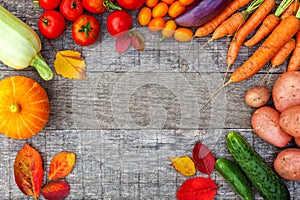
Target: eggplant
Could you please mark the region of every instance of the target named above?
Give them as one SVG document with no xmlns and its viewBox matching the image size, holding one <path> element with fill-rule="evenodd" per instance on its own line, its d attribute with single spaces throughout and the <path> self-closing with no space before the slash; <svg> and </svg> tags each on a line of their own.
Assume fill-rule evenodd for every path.
<svg viewBox="0 0 300 200">
<path fill-rule="evenodd" d="M 226 8 L 231 1 L 232 0 L 195 0 L 195 2 L 186 8 L 185 12 L 176 18 L 175 21 L 178 25 L 185 27 L 197 27 L 202 25 L 213 19 L 215 17 Z"/>
</svg>

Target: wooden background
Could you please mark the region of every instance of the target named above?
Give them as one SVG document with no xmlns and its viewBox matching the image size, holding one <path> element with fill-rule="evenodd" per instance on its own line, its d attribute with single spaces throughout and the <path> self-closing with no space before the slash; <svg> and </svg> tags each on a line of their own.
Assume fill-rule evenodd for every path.
<svg viewBox="0 0 300 200">
<path fill-rule="evenodd" d="M 14 181 L 13 168 L 14 159 L 19 149 L 26 143 L 30 144 L 42 154 L 45 169 L 48 168 L 52 157 L 61 151 L 74 151 L 78 157 L 74 170 L 67 178 L 71 187 L 71 193 L 67 199 L 175 199 L 177 189 L 187 178 L 179 174 L 172 168 L 168 156 L 191 155 L 192 148 L 197 141 L 201 141 L 211 149 L 216 158 L 225 157 L 232 159 L 225 146 L 225 136 L 231 130 L 240 131 L 270 166 L 280 149 L 274 147 L 258 138 L 251 128 L 250 121 L 254 109 L 247 107 L 242 100 L 246 90 L 262 82 L 266 69 L 245 82 L 229 85 L 210 103 L 203 110 L 202 107 L 209 97 L 222 83 L 226 68 L 225 59 L 230 40 L 226 38 L 211 42 L 203 48 L 201 47 L 210 37 L 196 39 L 191 43 L 179 43 L 171 39 L 159 44 L 160 34 L 151 33 L 145 28 L 138 26 L 134 17 L 134 24 L 139 32 L 143 34 L 146 40 L 146 48 L 142 53 L 130 48 L 123 56 L 115 52 L 115 39 L 108 35 L 105 22 L 107 14 L 95 15 L 101 23 L 102 33 L 97 43 L 87 47 L 80 47 L 73 42 L 71 35 L 71 23 L 67 22 L 67 29 L 63 36 L 50 42 L 59 50 L 71 49 L 81 52 L 86 61 L 88 80 L 69 80 L 55 74 L 54 79 L 47 82 L 40 79 L 32 66 L 22 71 L 16 71 L 0 63 L 0 79 L 13 75 L 25 75 L 38 81 L 46 90 L 49 96 L 51 105 L 51 115 L 48 123 L 44 130 L 36 136 L 28 140 L 22 141 L 13 140 L 1 135 L 0 146 L 0 199 L 29 199 L 20 192 Z M 55 53 L 48 40 L 41 36 L 37 29 L 37 20 L 43 9 L 34 9 L 31 0 L 20 0 L 16 1 L 0 0 L 0 4 L 31 26 L 41 37 L 43 46 L 42 54 L 53 69 Z M 216 199 L 240 199 L 218 173 L 213 172 L 212 179 L 223 186 L 219 187 Z M 251 48 L 242 47 L 237 61 L 233 66 L 232 70 L 244 62 L 257 47 Z M 286 181 L 293 199 L 299 199 L 300 182 Z M 273 71 L 269 83 L 265 83 L 270 89 L 277 76 L 286 69 L 286 63 Z M 259 194 L 255 191 L 255 199 L 262 199 Z M 137 12 L 131 12 L 132 16 L 136 16 Z M 196 176 L 205 176 L 199 172 Z"/>
</svg>

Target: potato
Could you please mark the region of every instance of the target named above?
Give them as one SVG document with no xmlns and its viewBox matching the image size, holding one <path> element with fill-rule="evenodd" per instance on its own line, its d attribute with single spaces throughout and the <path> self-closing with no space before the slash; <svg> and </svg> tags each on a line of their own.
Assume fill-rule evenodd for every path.
<svg viewBox="0 0 300 200">
<path fill-rule="evenodd" d="M 300 147 L 300 137 L 294 137 L 294 140 L 297 146 Z"/>
<path fill-rule="evenodd" d="M 274 162 L 274 170 L 283 178 L 287 180 L 300 180 L 300 149 L 296 148 L 289 148 L 280 152 L 277 156 Z"/>
<path fill-rule="evenodd" d="M 279 123 L 280 127 L 287 133 L 295 137 L 300 137 L 300 105 L 296 105 L 298 106 L 293 106 L 285 110 L 280 114 Z"/>
<path fill-rule="evenodd" d="M 255 133 L 261 138 L 267 142 L 274 145 L 275 146 L 279 147 L 283 147 L 285 146 L 291 141 L 292 137 L 286 133 L 280 128 L 279 123 L 279 116 L 280 116 L 279 112 L 272 108 L 268 106 L 264 106 L 258 109 L 253 113 L 251 122 Z"/>
<path fill-rule="evenodd" d="M 272 91 L 272 95 L 275 107 L 279 112 L 283 112 L 286 109 L 292 106 L 296 105 L 300 105 L 300 71 L 289 71 L 291 72 L 286 72 L 280 75 L 276 81 L 275 80 L 274 86 Z"/>
<path fill-rule="evenodd" d="M 245 95 L 245 102 L 248 106 L 256 108 L 263 106 L 267 103 L 270 97 L 270 93 L 268 89 L 266 87 L 260 86 L 256 86 L 258 87 L 254 87 L 247 91 Z"/>
</svg>

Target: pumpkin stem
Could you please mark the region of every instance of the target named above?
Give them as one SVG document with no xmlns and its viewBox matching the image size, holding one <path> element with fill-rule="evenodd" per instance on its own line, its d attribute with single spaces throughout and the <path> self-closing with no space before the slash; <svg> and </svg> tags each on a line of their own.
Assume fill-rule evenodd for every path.
<svg viewBox="0 0 300 200">
<path fill-rule="evenodd" d="M 10 111 L 14 113 L 16 113 L 20 112 L 21 108 L 20 107 L 17 103 L 13 103 L 10 107 Z"/>
</svg>

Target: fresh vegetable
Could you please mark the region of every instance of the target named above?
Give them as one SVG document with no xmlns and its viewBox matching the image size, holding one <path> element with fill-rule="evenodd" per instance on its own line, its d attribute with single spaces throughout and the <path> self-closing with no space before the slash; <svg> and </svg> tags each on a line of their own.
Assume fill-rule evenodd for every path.
<svg viewBox="0 0 300 200">
<path fill-rule="evenodd" d="M 280 20 L 281 20 L 279 16 L 283 13 L 292 2 L 294 0 L 283 0 L 278 7 L 275 12 L 275 14 L 270 14 L 267 16 L 265 18 L 262 23 L 262 24 L 253 36 L 243 44 L 246 46 L 253 46 L 255 45 L 272 32 L 280 22 Z"/>
<path fill-rule="evenodd" d="M 84 9 L 91 13 L 98 14 L 100 14 L 106 12 L 108 10 L 112 9 L 117 10 L 121 10 L 121 8 L 120 7 L 113 4 L 114 0 L 82 0 L 82 2 Z"/>
<path fill-rule="evenodd" d="M 299 9 L 300 4 L 299 0 L 293 0 L 293 1 L 284 11 L 281 15 L 282 18 L 284 18 L 291 15 L 295 15 L 296 14 L 298 9 Z"/>
<path fill-rule="evenodd" d="M 186 6 L 190 5 L 196 1 L 194 0 L 178 0 L 181 5 Z"/>
<path fill-rule="evenodd" d="M 274 170 L 283 178 L 287 180 L 291 180 L 296 181 L 300 180 L 300 149 L 296 148 L 289 148 L 280 152 L 277 156 L 274 162 Z"/>
<path fill-rule="evenodd" d="M 109 15 L 107 18 L 106 24 L 108 31 L 112 36 L 117 37 L 117 36 L 126 32 L 131 29 L 132 23 L 132 19 L 129 13 L 125 11 L 121 10 L 119 11 L 115 11 L 109 14 Z"/>
<path fill-rule="evenodd" d="M 1 118 L 0 131 L 1 133 L 11 138 L 16 139 L 26 139 L 31 137 L 39 133 L 45 126 L 48 120 L 50 112 L 50 106 L 48 97 L 46 91 L 35 81 L 33 79 L 22 76 L 12 76 L 1 80 L 0 83 L 0 120 Z"/>
<path fill-rule="evenodd" d="M 59 37 L 64 33 L 66 25 L 65 20 L 62 14 L 56 11 L 52 10 L 42 13 L 41 15 L 38 22 L 38 27 L 41 34 L 47 38 L 54 39 Z"/>
<path fill-rule="evenodd" d="M 185 10 L 185 6 L 181 5 L 179 1 L 177 0 L 173 2 L 169 7 L 168 11 L 168 15 L 173 18 L 175 18 L 181 15 Z"/>
<path fill-rule="evenodd" d="M 229 48 L 228 52 L 227 65 L 230 66 L 233 64 L 236 59 L 238 55 L 239 50 L 247 36 L 254 30 L 255 30 L 267 15 L 271 12 L 274 7 L 276 3 L 275 0 L 265 0 L 259 7 L 251 16 L 245 23 L 237 32 L 231 42 Z"/>
<path fill-rule="evenodd" d="M 291 136 L 299 138 L 300 136 L 300 103 L 299 105 L 293 106 L 286 109 L 280 114 L 279 124 L 282 129 Z"/>
<path fill-rule="evenodd" d="M 160 41 L 161 43 L 164 39 L 169 38 L 172 36 L 173 36 L 174 33 L 177 27 L 177 25 L 174 20 L 171 19 L 169 20 L 165 23 L 165 27 L 163 29 L 161 33 L 162 33 L 162 39 Z"/>
<path fill-rule="evenodd" d="M 270 35 L 263 43 L 247 61 L 241 66 L 234 71 L 231 75 L 229 80 L 227 84 L 234 82 L 240 82 L 252 76 L 262 68 L 280 49 L 287 42 L 296 34 L 300 27 L 300 21 L 297 17 L 293 16 L 286 17 L 281 22 L 274 30 Z M 298 16 L 300 18 L 300 11 Z"/>
<path fill-rule="evenodd" d="M 40 52 L 41 48 L 41 43 L 40 39 L 36 33 L 26 24 L 7 10 L 4 7 L 0 6 L 0 46 L 2 47 L 0 53 L 0 59 L 3 63 L 12 68 L 20 70 L 25 68 L 31 66 L 35 67 L 41 77 L 45 80 L 51 80 L 53 76 L 53 73 L 51 69 L 47 64 L 43 58 Z"/>
<path fill-rule="evenodd" d="M 300 29 L 296 35 L 296 42 L 295 47 L 289 62 L 288 66 L 287 71 L 295 71 L 299 70 L 300 66 L 300 55 L 299 57 L 300 53 Z"/>
<path fill-rule="evenodd" d="M 283 130 L 282 129 L 279 124 L 279 120 L 280 114 L 274 109 L 268 106 L 265 106 L 258 109 L 253 113 L 251 121 L 252 127 L 257 135 L 265 141 L 277 147 L 283 147 L 287 145 L 292 139 L 292 137 Z"/>
<path fill-rule="evenodd" d="M 45 10 L 52 10 L 56 9 L 59 5 L 60 4 L 60 0 L 39 0 L 39 5 Z"/>
<path fill-rule="evenodd" d="M 165 3 L 163 2 L 161 2 L 159 3 L 152 8 L 152 16 L 153 18 L 160 17 L 164 17 L 168 12 L 168 5 Z"/>
<path fill-rule="evenodd" d="M 157 4 L 159 0 L 146 0 L 145 3 L 146 6 L 150 8 L 153 8 L 156 4 L 157 6 Z"/>
<path fill-rule="evenodd" d="M 208 22 L 196 29 L 194 36 L 197 37 L 202 37 L 208 35 L 214 31 L 220 24 L 235 12 L 250 2 L 250 0 L 233 0 L 235 1 L 231 1 L 225 9 L 211 20 L 211 21 Z"/>
<path fill-rule="evenodd" d="M 173 1 L 175 0 L 162 0 L 161 1 L 166 3 L 166 4 L 170 5 L 175 2 Z"/>
<path fill-rule="evenodd" d="M 165 29 L 165 23 L 166 25 L 165 19 L 161 17 L 157 17 L 159 18 L 154 18 L 150 21 L 148 25 L 148 29 L 152 32 L 156 32 L 162 30 L 164 27 Z"/>
<path fill-rule="evenodd" d="M 96 18 L 90 15 L 84 14 L 79 17 L 73 22 L 72 31 L 72 36 L 75 42 L 80 45 L 82 46 L 86 46 L 90 45 L 94 43 L 98 40 L 100 32 L 100 24 Z"/>
<path fill-rule="evenodd" d="M 175 21 L 178 25 L 186 27 L 195 27 L 200 26 L 206 23 L 214 18 L 226 8 L 230 2 L 230 0 L 222 0 L 218 1 L 212 0 L 203 0 L 201 1 L 196 1 L 185 10 L 184 13 L 179 16 L 175 19 Z"/>
<path fill-rule="evenodd" d="M 147 7 L 143 7 L 142 10 L 141 8 L 138 14 L 138 21 L 140 25 L 144 26 L 148 25 L 152 18 L 152 16 L 151 9 Z"/>
<path fill-rule="evenodd" d="M 176 29 L 174 33 L 174 39 L 180 42 L 187 42 L 191 41 L 191 40 L 193 37 L 193 33 L 191 29 L 183 27 L 180 27 Z"/>
<path fill-rule="evenodd" d="M 295 41 L 294 39 L 290 39 L 275 55 L 271 60 L 272 67 L 276 67 L 282 64 L 287 58 L 291 53 L 295 47 Z"/>
<path fill-rule="evenodd" d="M 270 97 L 270 93 L 269 89 L 263 86 L 256 86 L 258 87 L 254 87 L 247 91 L 245 95 L 245 101 L 248 106 L 256 108 L 263 106 L 267 103 Z"/>
<path fill-rule="evenodd" d="M 129 10 L 135 10 L 140 8 L 145 2 L 145 0 L 117 0 L 117 3 L 123 8 Z"/>
<path fill-rule="evenodd" d="M 61 4 L 60 5 L 60 12 L 67 20 L 72 21 L 76 20 L 79 16 L 83 14 L 84 10 L 82 3 L 80 0 L 62 0 Z"/>
<path fill-rule="evenodd" d="M 242 170 L 246 175 L 265 200 L 290 200 L 290 194 L 285 184 L 277 174 L 267 164 L 263 159 L 250 145 L 239 133 L 233 131 L 228 133 L 226 141 L 227 146 L 229 151 L 232 155 Z"/>
<path fill-rule="evenodd" d="M 300 105 L 300 72 L 298 71 L 293 71 L 289 72 L 286 72 L 280 75 L 275 82 L 273 87 L 272 94 L 273 99 L 275 107 L 279 112 L 283 112 L 284 110 L 288 108 L 296 105 Z"/>
<path fill-rule="evenodd" d="M 254 196 L 251 187 L 247 178 L 245 175 L 237 165 L 233 162 L 225 158 L 220 158 L 216 160 L 215 166 L 216 170 L 220 173 L 225 180 L 229 182 L 229 183 L 236 192 L 241 196 L 243 200 L 253 200 Z"/>
</svg>

